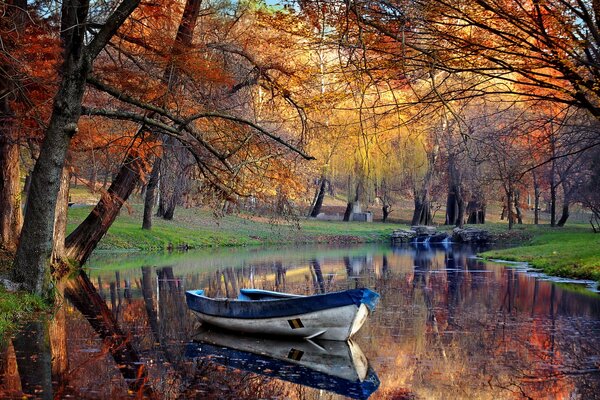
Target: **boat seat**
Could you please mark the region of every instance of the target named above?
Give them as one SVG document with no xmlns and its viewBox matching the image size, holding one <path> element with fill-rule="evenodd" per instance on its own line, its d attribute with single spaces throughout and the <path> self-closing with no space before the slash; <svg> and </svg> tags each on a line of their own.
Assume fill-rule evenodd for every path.
<svg viewBox="0 0 600 400">
<path fill-rule="evenodd" d="M 288 298 L 292 298 L 305 297 L 305 296 L 286 293 L 255 289 L 240 289 L 240 295 L 238 296 L 238 300 L 248 301 L 267 300 L 278 300 Z"/>
</svg>

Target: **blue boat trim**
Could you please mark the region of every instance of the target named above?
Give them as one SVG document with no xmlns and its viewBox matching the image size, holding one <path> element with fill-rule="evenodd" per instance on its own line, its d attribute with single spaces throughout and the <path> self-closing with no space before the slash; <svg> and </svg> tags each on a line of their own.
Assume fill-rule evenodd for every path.
<svg viewBox="0 0 600 400">
<path fill-rule="evenodd" d="M 267 291 L 258 291 L 244 290 L 242 300 L 215 299 L 204 296 L 204 290 L 186 291 L 186 301 L 189 308 L 200 313 L 212 316 L 229 318 L 252 319 L 273 318 L 304 314 L 323 310 L 351 305 L 359 306 L 363 304 L 373 311 L 380 295 L 366 288 L 362 288 L 311 296 L 298 297 L 276 292 L 272 292 L 267 296 L 262 296 Z M 259 294 L 265 300 L 251 300 Z"/>
<path fill-rule="evenodd" d="M 378 389 L 380 382 L 375 372 L 369 367 L 366 378 L 362 381 L 353 381 L 326 374 L 295 363 L 279 360 L 263 355 L 200 342 L 201 343 L 189 343 L 186 347 L 185 357 L 193 359 L 204 359 L 232 369 L 237 369 L 275 378 L 286 381 L 332 392 L 355 399 L 368 399 L 372 393 Z"/>
</svg>

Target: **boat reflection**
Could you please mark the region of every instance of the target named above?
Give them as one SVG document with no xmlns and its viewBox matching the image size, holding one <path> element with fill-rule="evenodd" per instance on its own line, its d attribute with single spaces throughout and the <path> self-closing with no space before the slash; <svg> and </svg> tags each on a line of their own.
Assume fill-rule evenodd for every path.
<svg viewBox="0 0 600 400">
<path fill-rule="evenodd" d="M 214 330 L 208 330 L 199 333 L 186 347 L 186 356 L 199 362 L 206 361 L 221 365 L 231 369 L 237 369 L 275 378 L 286 381 L 332 392 L 356 399 L 366 399 L 378 389 L 380 382 L 358 345 L 351 340 L 347 342 L 282 340 L 236 335 Z"/>
</svg>

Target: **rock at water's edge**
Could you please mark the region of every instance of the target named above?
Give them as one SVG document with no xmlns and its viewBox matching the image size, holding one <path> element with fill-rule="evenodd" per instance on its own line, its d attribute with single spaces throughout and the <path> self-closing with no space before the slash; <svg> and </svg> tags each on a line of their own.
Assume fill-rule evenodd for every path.
<svg viewBox="0 0 600 400">
<path fill-rule="evenodd" d="M 459 227 L 453 229 L 452 240 L 453 242 L 464 243 L 488 243 L 492 241 L 492 234 L 485 230 L 477 228 L 470 227 L 466 228 L 457 228 Z"/>
</svg>

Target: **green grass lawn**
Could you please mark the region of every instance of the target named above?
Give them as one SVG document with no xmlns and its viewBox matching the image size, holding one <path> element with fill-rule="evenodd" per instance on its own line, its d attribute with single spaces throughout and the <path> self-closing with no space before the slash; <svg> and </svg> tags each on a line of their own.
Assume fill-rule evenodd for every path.
<svg viewBox="0 0 600 400">
<path fill-rule="evenodd" d="M 531 238 L 518 243 L 518 247 L 489 251 L 481 255 L 487 258 L 496 258 L 511 261 L 520 261 L 527 262 L 550 275 L 600 281 L 600 235 L 593 233 L 589 227 L 582 224 L 569 227 L 557 228 L 551 228 L 547 226 L 533 226 L 529 225 L 522 228 Z"/>
<path fill-rule="evenodd" d="M 99 249 L 119 249 L 162 250 L 171 245 L 175 247 L 184 244 L 192 248 L 224 246 L 238 246 L 268 244 L 309 243 L 364 243 L 389 241 L 389 236 L 394 229 L 406 228 L 405 225 L 395 224 L 348 222 L 334 222 L 302 219 L 298 220 L 272 219 L 245 214 L 216 217 L 211 211 L 204 209 L 177 209 L 174 220 L 169 222 L 159 218 L 154 218 L 152 231 L 141 230 L 142 210 L 141 205 L 133 205 L 128 210 L 124 208 L 119 216 L 99 245 Z M 74 207 L 69 210 L 68 232 L 72 231 L 90 212 L 91 207 Z"/>
</svg>

